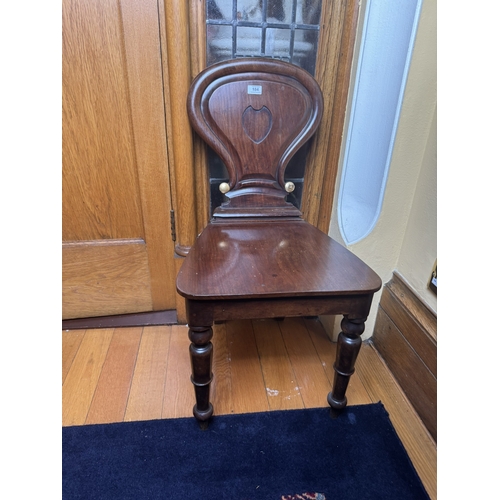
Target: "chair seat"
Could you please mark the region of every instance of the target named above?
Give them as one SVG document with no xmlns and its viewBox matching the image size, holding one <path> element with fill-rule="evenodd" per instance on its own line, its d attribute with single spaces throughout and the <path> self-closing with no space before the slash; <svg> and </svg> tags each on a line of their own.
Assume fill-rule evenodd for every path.
<svg viewBox="0 0 500 500">
<path fill-rule="evenodd" d="M 354 295 L 374 293 L 381 287 L 381 281 L 377 274 L 351 252 L 303 219 L 288 220 L 258 221 L 212 222 L 200 234 L 185 260 L 178 275 L 177 284 L 178 293 L 187 298 L 196 300 L 280 298 L 304 296 L 319 296 Z"/>
</svg>

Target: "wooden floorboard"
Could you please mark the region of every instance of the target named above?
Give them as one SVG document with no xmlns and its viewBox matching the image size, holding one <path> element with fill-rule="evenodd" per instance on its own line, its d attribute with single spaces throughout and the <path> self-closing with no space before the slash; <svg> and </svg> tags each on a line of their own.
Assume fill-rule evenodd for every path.
<svg viewBox="0 0 500 500">
<path fill-rule="evenodd" d="M 167 367 L 171 330 L 171 326 L 155 326 L 144 328 L 137 356 L 137 360 L 135 368 L 125 414 L 124 421 L 131 421 L 157 419 L 162 418 L 162 413 Z"/>
<path fill-rule="evenodd" d="M 113 335 L 88 414 L 85 424 L 109 423 L 123 421 L 129 397 L 140 342 L 143 328 L 118 328 L 114 330 Z"/>
<path fill-rule="evenodd" d="M 191 417 L 194 403 L 194 392 L 190 381 L 189 342 L 186 325 L 63 331 L 62 340 L 63 387 L 62 396 L 62 426 L 166 418 Z M 217 414 L 244 413 L 296 408 L 327 407 L 326 396 L 333 382 L 333 364 L 336 354 L 336 344 L 330 342 L 319 320 L 295 318 L 281 321 L 271 320 L 238 321 L 223 323 L 214 327 L 213 393 L 211 399 Z M 369 341 L 362 345 L 347 394 L 348 405 L 382 402 L 389 414 L 392 422 L 431 498 L 436 499 L 436 445 L 385 364 Z"/>
<path fill-rule="evenodd" d="M 288 358 L 286 349 L 278 322 L 274 320 L 258 320 L 252 321 L 266 390 L 269 406 L 271 410 L 276 410 L 297 409 L 304 408 L 304 405 L 295 375 L 289 358 Z"/>
<path fill-rule="evenodd" d="M 326 395 L 331 391 L 332 387 L 307 328 L 303 322 L 294 318 L 288 318 L 278 323 L 282 334 L 286 349 L 301 396 L 305 407 L 309 408 L 328 407 Z"/>
<path fill-rule="evenodd" d="M 213 362 L 213 376 L 217 383 L 213 382 L 213 387 L 211 393 L 211 402 L 220 414 L 227 414 L 234 413 L 234 405 L 232 395 L 232 389 L 233 383 L 231 375 L 231 355 L 228 349 L 226 323 L 215 325 L 213 329 L 214 333 L 212 341 L 214 347 Z"/>
<path fill-rule="evenodd" d="M 187 328 L 184 326 L 173 325 L 171 328 L 170 341 L 170 346 L 168 354 L 167 367 L 162 409 L 162 418 L 176 418 L 192 416 L 192 411 L 194 403 L 193 387 L 190 381 L 191 369 L 188 357 L 188 351 L 190 343 L 187 333 Z"/>
<path fill-rule="evenodd" d="M 64 385 L 64 382 L 78 350 L 85 334 L 85 331 L 68 331 L 62 331 L 62 382 Z"/>
<path fill-rule="evenodd" d="M 267 393 L 264 380 L 252 322 L 248 321 L 233 321 L 226 323 L 227 344 L 231 381 L 231 398 L 232 404 L 231 413 L 242 413 L 266 411 L 270 410 Z M 249 379 L 254 382 L 249 384 Z"/>
<path fill-rule="evenodd" d="M 62 404 L 63 412 L 62 421 L 64 426 L 85 424 L 86 418 L 94 395 L 113 334 L 113 328 L 103 330 L 87 330 L 69 369 L 62 388 Z"/>
</svg>

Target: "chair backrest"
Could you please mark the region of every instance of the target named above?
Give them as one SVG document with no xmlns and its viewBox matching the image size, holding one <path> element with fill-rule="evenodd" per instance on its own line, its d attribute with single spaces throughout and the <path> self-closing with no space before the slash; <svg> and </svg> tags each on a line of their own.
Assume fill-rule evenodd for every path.
<svg viewBox="0 0 500 500">
<path fill-rule="evenodd" d="M 311 75 L 297 66 L 284 62 L 260 58 L 230 60 L 211 66 L 198 75 L 191 85 L 187 105 L 189 118 L 194 129 L 220 157 L 227 167 L 230 182 L 220 188 L 228 200 L 214 211 L 214 218 L 235 217 L 301 217 L 301 212 L 285 200 L 288 191 L 293 190 L 293 185 L 285 185 L 285 169 L 290 159 L 313 134 L 319 125 L 323 109 L 322 93 L 317 83 Z"/>
</svg>

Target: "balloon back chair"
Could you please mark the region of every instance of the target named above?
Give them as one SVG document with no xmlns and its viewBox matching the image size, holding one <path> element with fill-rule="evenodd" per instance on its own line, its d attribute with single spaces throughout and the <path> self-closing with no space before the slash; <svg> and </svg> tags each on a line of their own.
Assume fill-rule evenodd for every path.
<svg viewBox="0 0 500 500">
<path fill-rule="evenodd" d="M 253 58 L 232 60 L 210 66 L 192 82 L 186 107 L 192 127 L 225 163 L 230 181 L 219 186 L 226 199 L 214 212 L 211 220 L 195 241 L 182 265 L 177 278 L 177 291 L 185 298 L 190 340 L 190 354 L 196 403 L 193 412 L 201 427 L 206 428 L 214 410 L 210 400 L 213 347 L 211 342 L 213 321 L 329 315 L 343 315 L 338 343 L 333 390 L 326 396 L 332 412 L 338 414 L 347 404 L 345 394 L 361 344 L 361 338 L 374 294 L 381 286 L 381 280 L 367 265 L 340 244 L 303 219 L 301 211 L 285 199 L 294 188 L 293 183 L 285 183 L 285 170 L 290 159 L 313 135 L 322 117 L 323 101 L 321 90 L 312 76 L 297 66 L 269 59 Z"/>
</svg>

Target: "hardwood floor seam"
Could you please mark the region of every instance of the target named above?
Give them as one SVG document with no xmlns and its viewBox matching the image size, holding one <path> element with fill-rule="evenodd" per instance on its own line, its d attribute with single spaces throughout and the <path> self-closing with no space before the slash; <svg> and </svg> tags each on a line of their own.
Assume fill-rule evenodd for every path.
<svg viewBox="0 0 500 500">
<path fill-rule="evenodd" d="M 94 401 L 99 383 L 103 374 L 103 371 L 101 367 L 101 370 L 95 386 L 94 389 L 91 400 L 90 401 L 85 418 L 85 423 L 87 423 L 90 411 L 91 411 L 92 405 Z M 109 344 L 108 345 L 102 366 L 104 367 L 105 364 L 109 354 L 109 351 L 114 333 L 115 333 L 115 329 L 113 329 L 113 332 L 111 336 L 111 340 Z"/>
<path fill-rule="evenodd" d="M 169 361 L 169 357 L 167 354 L 167 357 L 165 369 L 165 374 L 161 399 L 161 411 L 160 415 L 163 416 L 164 412 L 165 398 L 167 383 L 168 373 Z M 167 353 L 169 354 L 170 353 L 170 349 L 172 338 L 172 332 L 170 332 L 168 342 Z"/>
<path fill-rule="evenodd" d="M 133 380 L 138 359 L 138 355 L 140 348 L 141 343 L 143 339 L 144 328 L 142 328 L 140 341 L 139 341 L 137 350 L 135 356 L 134 365 L 132 371 L 132 375 L 130 378 L 127 395 L 125 406 L 125 409 L 123 415 L 123 420 L 124 420 L 127 410 L 130 398 L 131 391 Z"/>
</svg>

